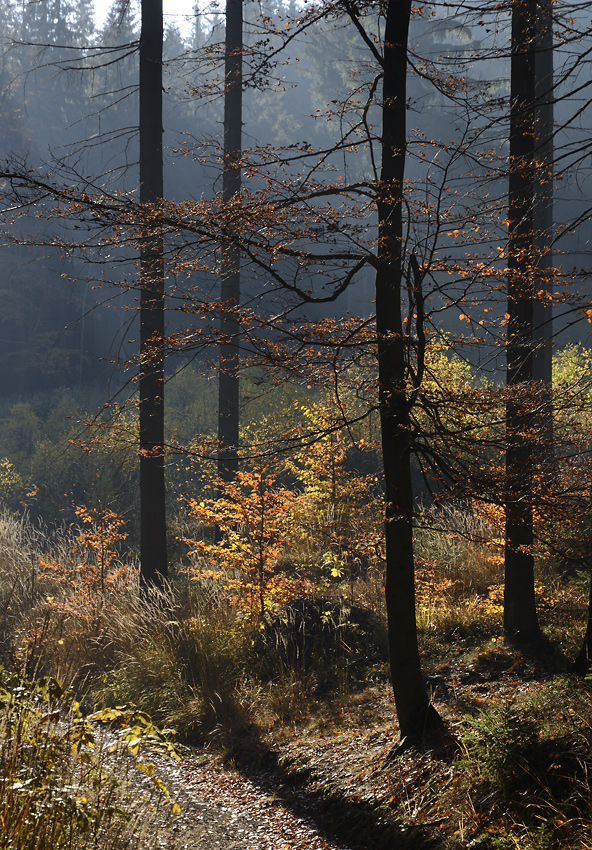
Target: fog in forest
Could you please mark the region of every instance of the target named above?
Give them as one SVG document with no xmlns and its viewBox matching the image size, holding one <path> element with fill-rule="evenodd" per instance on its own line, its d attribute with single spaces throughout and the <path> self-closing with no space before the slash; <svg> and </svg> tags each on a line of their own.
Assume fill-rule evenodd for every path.
<svg viewBox="0 0 592 850">
<path fill-rule="evenodd" d="M 30 487 L 36 486 L 49 457 L 65 452 L 65 471 L 79 469 L 79 482 L 59 481 L 68 498 L 33 509 L 52 522 L 67 514 L 72 500 L 87 498 L 104 475 L 83 452 L 74 464 L 76 445 L 94 442 L 86 425 L 107 405 L 133 399 L 138 347 L 138 250 L 128 207 L 138 201 L 138 49 L 140 11 L 136 4 L 113 3 L 101 29 L 95 28 L 90 0 L 46 0 L 2 7 L 2 120 L 0 153 L 8 169 L 33 175 L 40 185 L 35 198 L 7 199 L 1 245 L 0 391 L 0 450 Z M 504 265 L 508 141 L 509 17 L 507 10 L 464 10 L 438 4 L 418 10 L 411 23 L 407 102 L 408 129 L 406 235 L 408 253 L 432 265 L 429 277 L 430 330 L 490 381 L 503 380 L 504 288 L 494 277 Z M 332 12 L 300 27 L 306 8 L 264 2 L 245 6 L 243 126 L 243 186 L 254 196 L 279 191 L 280 203 L 307 173 L 312 181 L 358 185 L 360 194 L 345 193 L 330 221 L 301 232 L 293 244 L 307 250 L 326 244 L 330 253 L 372 251 L 377 235 L 376 211 L 363 201 L 363 187 L 373 182 L 380 163 L 380 98 L 368 95 L 378 70 L 372 52 L 350 21 Z M 569 343 L 589 344 L 590 324 L 582 310 L 588 299 L 590 229 L 589 74 L 585 12 L 565 5 L 556 10 L 553 101 L 555 176 L 553 190 L 554 264 L 557 290 L 567 293 L 554 304 L 554 346 L 558 350 Z M 201 9 L 182 31 L 169 26 L 164 36 L 164 198 L 188 223 L 192 206 L 208 205 L 221 191 L 224 20 L 221 9 Z M 216 417 L 217 317 L 200 317 L 200 305 L 216 299 L 219 288 L 217 247 L 172 224 L 166 231 L 166 333 L 175 337 L 166 356 L 168 428 L 180 445 L 212 431 Z M 330 301 L 348 269 L 338 262 L 300 263 L 284 254 L 274 267 L 283 281 L 309 293 L 308 304 L 249 257 L 242 258 L 242 302 L 259 315 L 285 312 L 290 322 L 374 316 L 374 269 L 363 263 L 341 295 Z M 244 370 L 244 421 L 266 415 L 263 372 Z M 123 456 L 110 473 L 121 482 L 102 482 L 116 502 L 126 491 L 131 509 L 134 475 Z M 77 192 L 113 200 L 113 213 L 94 214 L 91 205 L 73 212 Z M 69 199 L 52 198 L 41 186 L 68 187 Z M 381 20 L 369 21 L 370 38 L 381 39 Z M 483 266 L 484 276 L 465 271 L 468 259 Z"/>
<path fill-rule="evenodd" d="M 0 0 L 0 846 L 34 850 L 177 848 L 479 848 L 589 849 L 592 812 L 592 30 L 588 0 L 522 0 L 416 3 L 411 0 L 201 0 L 179 28 L 159 0 L 115 0 L 96 15 L 93 0 Z"/>
</svg>

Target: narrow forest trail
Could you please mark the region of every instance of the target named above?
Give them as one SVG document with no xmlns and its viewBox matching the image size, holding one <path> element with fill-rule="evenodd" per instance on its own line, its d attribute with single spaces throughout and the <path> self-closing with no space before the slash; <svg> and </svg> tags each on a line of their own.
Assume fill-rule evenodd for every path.
<svg viewBox="0 0 592 850">
<path fill-rule="evenodd" d="M 491 823 L 490 804 L 496 789 L 484 779 L 482 764 L 474 753 L 468 761 L 466 746 L 438 751 L 413 749 L 388 759 L 399 736 L 389 684 L 380 684 L 324 705 L 323 718 L 277 735 L 244 740 L 244 756 L 231 765 L 213 750 L 184 748 L 184 758 L 178 763 L 148 754 L 182 811 L 176 816 L 167 804 L 153 813 L 148 834 L 155 840 L 140 845 L 161 850 L 445 850 L 471 846 L 484 823 Z M 554 700 L 544 655 L 541 662 L 496 645 L 476 657 L 474 651 L 445 658 L 431 669 L 429 679 L 436 709 L 459 737 L 467 727 L 468 718 L 488 708 L 512 706 L 521 698 L 525 706 L 547 705 L 540 700 Z M 578 724 L 582 703 L 567 704 L 566 716 Z M 507 829 L 503 807 L 498 812 L 497 829 Z"/>
<path fill-rule="evenodd" d="M 351 850 L 346 844 L 332 841 L 323 826 L 315 824 L 314 810 L 309 818 L 295 813 L 286 801 L 277 799 L 262 772 L 260 781 L 254 781 L 232 768 L 213 768 L 196 752 L 184 757 L 180 763 L 160 761 L 159 772 L 168 787 L 172 799 L 178 802 L 181 809 L 180 814 L 173 814 L 169 808 L 163 808 L 155 823 L 156 831 L 156 846 L 164 850 L 253 850 Z"/>
</svg>

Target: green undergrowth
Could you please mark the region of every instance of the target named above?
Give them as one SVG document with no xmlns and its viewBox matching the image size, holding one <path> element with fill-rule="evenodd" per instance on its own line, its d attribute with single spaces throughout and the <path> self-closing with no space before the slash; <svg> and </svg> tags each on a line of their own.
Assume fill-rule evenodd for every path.
<svg viewBox="0 0 592 850">
<path fill-rule="evenodd" d="M 590 848 L 590 824 L 592 817 L 592 791 L 590 780 L 592 769 L 592 699 L 589 685 L 573 680 L 557 679 L 537 686 L 514 697 L 493 696 L 489 706 L 465 721 L 462 739 L 463 754 L 458 766 L 466 775 L 459 780 L 465 789 L 463 803 L 464 829 L 473 835 L 471 846 L 531 848 L 535 850 L 550 848 Z"/>
<path fill-rule="evenodd" d="M 177 756 L 177 750 L 143 712 L 124 709 L 100 712 L 84 718 L 77 703 L 66 696 L 56 679 L 45 678 L 32 682 L 2 669 L 0 673 L 0 848 L 8 850 L 60 850 L 68 848 L 72 850 L 101 846 L 102 850 L 121 850 L 125 848 L 150 847 L 150 822 L 145 813 L 170 804 L 167 788 L 155 774 L 153 764 L 145 757 L 156 749 L 161 753 Z M 133 775 L 139 773 L 145 778 L 140 788 Z"/>
</svg>

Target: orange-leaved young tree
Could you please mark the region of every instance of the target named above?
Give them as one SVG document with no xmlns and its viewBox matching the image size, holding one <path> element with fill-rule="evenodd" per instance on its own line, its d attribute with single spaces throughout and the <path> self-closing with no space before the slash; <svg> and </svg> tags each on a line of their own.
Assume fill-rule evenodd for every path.
<svg viewBox="0 0 592 850">
<path fill-rule="evenodd" d="M 106 595 L 115 590 L 123 579 L 129 578 L 131 568 L 120 557 L 120 544 L 128 537 L 124 527 L 124 520 L 109 508 L 90 509 L 82 505 L 77 505 L 75 511 L 79 525 L 70 549 L 70 563 L 63 563 L 54 558 L 39 557 L 40 569 L 38 579 L 50 581 L 63 592 L 52 598 L 52 603 L 61 610 L 68 611 L 89 622 L 99 616 Z"/>
<path fill-rule="evenodd" d="M 289 577 L 273 568 L 289 542 L 290 512 L 296 496 L 277 482 L 277 461 L 262 454 L 237 471 L 233 481 L 216 483 L 217 493 L 210 498 L 185 500 L 189 517 L 195 525 L 193 533 L 183 539 L 189 545 L 191 561 L 188 574 L 195 580 L 214 580 L 222 584 L 231 599 L 236 602 L 243 616 L 249 619 L 263 619 L 270 608 L 302 594 L 310 585 L 306 580 Z"/>
</svg>

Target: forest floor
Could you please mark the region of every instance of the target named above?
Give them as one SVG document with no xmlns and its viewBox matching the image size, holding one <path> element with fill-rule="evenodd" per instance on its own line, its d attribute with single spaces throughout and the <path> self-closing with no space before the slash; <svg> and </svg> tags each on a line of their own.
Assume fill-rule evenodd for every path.
<svg viewBox="0 0 592 850">
<path fill-rule="evenodd" d="M 7 659 L 17 671 L 50 673 L 81 701 L 82 711 L 140 712 L 162 729 L 175 728 L 183 756 L 181 762 L 164 761 L 148 750 L 180 813 L 154 785 L 132 760 L 114 782 L 134 814 L 124 821 L 132 834 L 129 844 L 113 843 L 113 848 L 180 850 L 465 850 L 592 850 L 592 682 L 568 674 L 581 645 L 587 620 L 588 574 L 561 575 L 552 563 L 537 584 L 537 608 L 545 639 L 536 652 L 519 651 L 504 641 L 498 551 L 489 545 L 471 549 L 463 536 L 450 532 L 440 553 L 440 534 L 418 568 L 417 620 L 422 664 L 431 699 L 457 745 L 434 750 L 396 750 L 399 734 L 387 661 L 382 573 L 351 586 L 350 604 L 341 596 L 296 599 L 272 623 L 247 625 L 243 610 L 216 586 L 189 581 L 145 601 L 133 591 L 101 597 L 99 619 L 94 595 L 57 579 L 40 593 L 30 579 L 32 543 L 27 540 L 18 559 L 6 559 L 4 645 Z M 29 739 L 23 742 L 24 762 L 7 773 L 11 780 L 29 766 Z M 15 704 L 35 716 L 19 686 L 14 692 Z M 77 761 L 63 769 L 68 786 Z M 7 549 L 17 529 L 7 523 Z M 76 804 L 89 808 L 86 789 Z M 108 828 L 115 808 L 105 810 Z M 91 836 L 94 847 L 111 848 Z M 0 790 L 19 788 L 3 781 Z M 5 674 L 11 688 L 16 673 Z M 103 818 L 103 797 L 96 803 Z M 70 842 L 70 850 L 88 845 Z M 14 591 L 17 566 L 19 594 Z"/>
<path fill-rule="evenodd" d="M 316 713 L 289 726 L 280 725 L 236 751 L 233 759 L 210 750 L 189 749 L 179 766 L 165 769 L 171 793 L 179 798 L 182 813 L 162 824 L 158 845 L 174 850 L 199 846 L 201 850 L 297 850 L 389 850 L 431 847 L 503 847 L 504 843 L 483 844 L 480 835 L 488 808 L 467 800 L 465 770 L 459 754 L 410 751 L 388 759 L 399 735 L 390 685 L 384 680 L 324 701 Z M 546 686 L 565 661 L 548 651 L 531 657 L 508 648 L 498 639 L 479 647 L 452 643 L 423 660 L 435 707 L 461 741 L 464 720 L 493 704 L 511 703 Z M 492 818 L 493 833 L 503 835 L 506 826 Z"/>
</svg>

